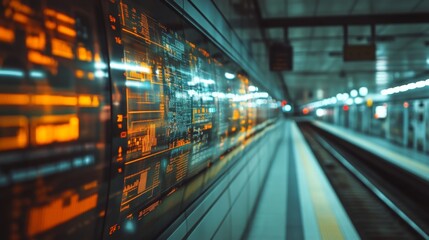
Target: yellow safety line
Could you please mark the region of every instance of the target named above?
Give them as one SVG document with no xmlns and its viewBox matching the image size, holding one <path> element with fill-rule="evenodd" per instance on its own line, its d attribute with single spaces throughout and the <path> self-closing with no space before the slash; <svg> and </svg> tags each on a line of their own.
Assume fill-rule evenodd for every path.
<svg viewBox="0 0 429 240">
<path fill-rule="evenodd" d="M 316 216 L 320 231 L 321 239 L 331 240 L 336 239 L 340 240 L 344 238 L 338 222 L 336 217 L 333 211 L 333 207 L 330 203 L 324 191 L 324 187 L 321 183 L 319 176 L 316 171 L 314 164 L 309 160 L 302 141 L 296 143 L 297 145 L 297 149 L 299 153 L 300 159 L 303 164 L 305 173 L 305 178 L 307 179 L 308 187 Z"/>
</svg>

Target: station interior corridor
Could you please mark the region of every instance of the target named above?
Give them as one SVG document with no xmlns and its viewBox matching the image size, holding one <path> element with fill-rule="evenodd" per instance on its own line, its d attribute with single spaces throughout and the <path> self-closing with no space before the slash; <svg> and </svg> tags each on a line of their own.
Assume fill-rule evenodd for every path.
<svg viewBox="0 0 429 240">
<path fill-rule="evenodd" d="M 81 0 L 2 0 L 0 6 L 0 240 L 103 240 L 190 239 L 236 240 L 285 239 L 292 240 L 429 239 L 429 0 Z"/>
</svg>

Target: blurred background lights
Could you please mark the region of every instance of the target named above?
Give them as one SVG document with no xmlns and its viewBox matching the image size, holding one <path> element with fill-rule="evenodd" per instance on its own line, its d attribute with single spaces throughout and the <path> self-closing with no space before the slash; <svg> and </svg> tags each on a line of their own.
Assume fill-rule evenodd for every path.
<svg viewBox="0 0 429 240">
<path fill-rule="evenodd" d="M 254 86 L 250 85 L 248 88 L 249 92 L 254 92 L 258 91 L 258 88 Z"/>
<path fill-rule="evenodd" d="M 354 102 L 354 100 L 350 98 L 346 100 L 346 104 L 348 105 L 352 105 Z"/>
<path fill-rule="evenodd" d="M 287 104 L 282 108 L 284 112 L 290 112 L 292 110 L 292 106 L 288 104 Z"/>
<path fill-rule="evenodd" d="M 316 111 L 316 115 L 317 117 L 321 117 L 325 115 L 326 115 L 327 111 L 324 109 L 317 109 Z"/>
<path fill-rule="evenodd" d="M 368 88 L 364 87 L 360 87 L 362 88 L 359 88 L 359 94 L 362 96 L 366 96 L 368 93 Z"/>
<path fill-rule="evenodd" d="M 364 101 L 362 98 L 358 97 L 354 99 L 354 103 L 357 104 L 362 104 Z"/>
<path fill-rule="evenodd" d="M 234 79 L 235 78 L 235 74 L 229 73 L 230 72 L 225 72 L 225 78 L 230 79 Z"/>
</svg>

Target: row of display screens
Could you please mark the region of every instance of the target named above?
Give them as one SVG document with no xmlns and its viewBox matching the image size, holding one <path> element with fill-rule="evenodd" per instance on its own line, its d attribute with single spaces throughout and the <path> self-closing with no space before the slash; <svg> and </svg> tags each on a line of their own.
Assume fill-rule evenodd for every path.
<svg viewBox="0 0 429 240">
<path fill-rule="evenodd" d="M 1 3 L 0 14 L 0 239 L 135 239 L 156 237 L 184 211 L 219 175 L 208 171 L 227 152 L 264 127 L 278 115 L 278 104 L 266 93 L 258 90 L 236 64 L 161 1 L 114 0 L 104 1 L 8 0 Z M 224 166 L 214 173 L 220 173 Z"/>
</svg>

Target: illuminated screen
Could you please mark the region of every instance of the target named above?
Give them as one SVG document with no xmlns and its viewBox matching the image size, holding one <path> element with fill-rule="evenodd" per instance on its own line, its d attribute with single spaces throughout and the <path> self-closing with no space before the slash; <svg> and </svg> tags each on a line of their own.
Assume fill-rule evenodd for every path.
<svg viewBox="0 0 429 240">
<path fill-rule="evenodd" d="M 100 239 L 107 193 L 106 172 L 109 162 L 106 155 L 108 132 L 107 123 L 110 119 L 110 97 L 107 73 L 101 63 L 106 61 L 100 41 L 99 27 L 94 18 L 94 4 L 85 0 L 69 1 L 56 1 L 52 0 L 28 1 L 11 0 L 2 2 L 0 16 L 0 192 L 0 239 L 59 239 L 63 237 L 70 239 Z"/>
<path fill-rule="evenodd" d="M 278 107 L 266 92 L 249 92 L 249 87 L 254 85 L 240 68 L 198 31 L 161 1 L 114 0 L 106 1 L 9 0 L 2 2 L 0 14 L 0 151 L 0 239 L 144 239 L 157 237 L 227 169 L 229 162 L 218 161 L 232 149 L 266 126 L 277 114 Z M 235 72 L 232 76 L 225 77 L 227 72 Z"/>
</svg>

